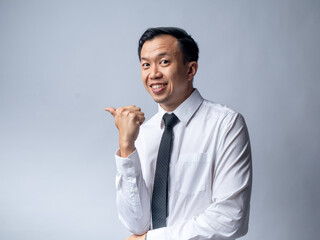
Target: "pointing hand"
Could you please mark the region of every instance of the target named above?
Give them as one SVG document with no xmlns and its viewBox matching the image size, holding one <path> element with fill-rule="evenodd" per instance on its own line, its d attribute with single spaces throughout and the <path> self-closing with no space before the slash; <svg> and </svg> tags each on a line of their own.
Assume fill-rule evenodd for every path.
<svg viewBox="0 0 320 240">
<path fill-rule="evenodd" d="M 116 109 L 110 106 L 104 109 L 109 112 L 114 118 L 115 124 L 119 131 L 119 145 L 120 149 L 121 157 L 126 157 L 132 153 L 135 149 L 134 143 L 138 136 L 139 132 L 140 126 L 145 120 L 144 114 L 141 110 L 141 108 L 140 108 L 133 105 L 129 106 L 123 107 Z"/>
</svg>

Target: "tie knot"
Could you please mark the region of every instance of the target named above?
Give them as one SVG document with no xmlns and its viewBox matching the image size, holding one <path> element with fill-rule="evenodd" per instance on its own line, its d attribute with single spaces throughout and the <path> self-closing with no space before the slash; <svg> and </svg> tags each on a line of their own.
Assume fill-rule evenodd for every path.
<svg viewBox="0 0 320 240">
<path fill-rule="evenodd" d="M 166 113 L 167 114 L 164 114 L 163 118 L 165 126 L 168 127 L 173 127 L 176 123 L 178 119 L 176 115 L 174 113 L 170 114 Z"/>
</svg>

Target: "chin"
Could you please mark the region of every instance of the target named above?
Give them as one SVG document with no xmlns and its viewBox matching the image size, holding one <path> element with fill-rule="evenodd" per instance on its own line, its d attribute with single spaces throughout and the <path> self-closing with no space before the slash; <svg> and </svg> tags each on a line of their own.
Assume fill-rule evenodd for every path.
<svg viewBox="0 0 320 240">
<path fill-rule="evenodd" d="M 160 104 L 164 101 L 159 100 L 161 99 L 154 98 L 153 99 L 156 103 Z"/>
<path fill-rule="evenodd" d="M 163 104 L 165 101 L 165 99 L 157 97 L 152 96 L 153 100 L 157 103 L 159 104 Z"/>
</svg>

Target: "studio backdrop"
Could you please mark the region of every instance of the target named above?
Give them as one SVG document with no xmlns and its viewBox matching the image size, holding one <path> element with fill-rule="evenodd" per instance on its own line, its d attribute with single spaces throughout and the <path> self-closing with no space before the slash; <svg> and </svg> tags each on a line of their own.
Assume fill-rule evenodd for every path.
<svg viewBox="0 0 320 240">
<path fill-rule="evenodd" d="M 141 107 L 148 119 L 157 111 L 157 106 L 142 85 L 137 49 L 139 36 L 149 27 L 174 26 L 183 28 L 191 34 L 198 43 L 200 50 L 199 69 L 194 81 L 195 86 L 205 98 L 224 104 L 243 114 L 247 122 L 252 145 L 253 161 L 253 186 L 249 232 L 243 239 L 250 240 L 314 240 L 320 237 L 319 183 L 320 103 L 319 99 L 320 83 L 320 2 L 315 0 L 264 0 L 215 1 L 203 0 L 153 1 L 61 0 L 55 1 L 25 0 L 0 0 L 0 239 L 5 240 L 80 240 L 125 239 L 130 234 L 118 220 L 115 201 L 115 169 L 114 154 L 118 146 L 118 134 L 111 116 L 103 110 L 108 106 L 117 107 L 134 104 Z"/>
</svg>

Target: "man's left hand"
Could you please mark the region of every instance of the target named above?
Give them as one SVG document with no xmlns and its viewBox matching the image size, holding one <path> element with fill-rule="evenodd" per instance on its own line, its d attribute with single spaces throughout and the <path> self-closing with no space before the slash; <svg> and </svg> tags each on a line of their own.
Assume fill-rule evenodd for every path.
<svg viewBox="0 0 320 240">
<path fill-rule="evenodd" d="M 146 233 L 142 235 L 138 235 L 134 234 L 130 236 L 127 238 L 125 239 L 128 240 L 145 240 L 145 237 Z"/>
</svg>

